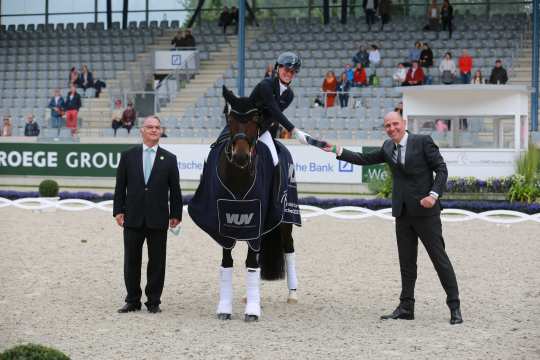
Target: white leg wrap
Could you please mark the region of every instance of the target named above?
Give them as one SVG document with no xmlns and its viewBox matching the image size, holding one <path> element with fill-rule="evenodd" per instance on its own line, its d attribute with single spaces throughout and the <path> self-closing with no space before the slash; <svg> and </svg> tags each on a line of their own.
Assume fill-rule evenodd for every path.
<svg viewBox="0 0 540 360">
<path fill-rule="evenodd" d="M 260 269 L 256 269 L 248 268 L 246 279 L 246 285 L 247 295 L 245 311 L 245 315 L 255 315 L 259 317 L 261 316 L 260 297 Z"/>
<path fill-rule="evenodd" d="M 269 149 L 272 157 L 274 167 L 275 166 L 277 165 L 279 161 L 277 151 L 275 145 L 275 144 L 269 131 L 265 131 L 262 135 L 259 136 L 259 141 L 263 142 Z"/>
<path fill-rule="evenodd" d="M 232 307 L 233 291 L 232 280 L 233 268 L 226 268 L 220 267 L 220 282 L 219 303 L 217 309 L 217 314 L 232 314 Z"/>
<path fill-rule="evenodd" d="M 297 284 L 296 266 L 295 253 L 286 253 L 285 256 L 286 263 L 287 277 L 287 281 L 288 289 L 291 290 L 296 290 L 298 282 Z"/>
</svg>

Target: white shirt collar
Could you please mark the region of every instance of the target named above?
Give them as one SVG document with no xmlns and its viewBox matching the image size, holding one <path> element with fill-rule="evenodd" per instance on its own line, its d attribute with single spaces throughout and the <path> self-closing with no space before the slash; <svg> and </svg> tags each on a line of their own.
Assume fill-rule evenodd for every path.
<svg viewBox="0 0 540 360">
<path fill-rule="evenodd" d="M 280 97 L 288 88 L 288 86 L 283 84 L 280 80 L 279 82 L 280 90 Z"/>
<path fill-rule="evenodd" d="M 408 133 L 406 130 L 404 135 L 399 143 L 399 145 L 403 146 L 401 148 L 406 147 L 407 142 L 408 138 Z"/>
<path fill-rule="evenodd" d="M 154 152 L 158 153 L 157 152 L 158 148 L 158 144 L 154 145 L 155 146 L 150 147 L 143 143 L 142 146 L 143 144 L 143 151 L 145 151 L 149 148 L 152 148 Z"/>
</svg>

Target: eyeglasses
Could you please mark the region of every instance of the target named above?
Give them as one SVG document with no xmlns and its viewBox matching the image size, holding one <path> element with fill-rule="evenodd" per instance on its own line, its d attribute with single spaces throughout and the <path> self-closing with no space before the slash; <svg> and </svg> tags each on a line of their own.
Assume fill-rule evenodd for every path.
<svg viewBox="0 0 540 360">
<path fill-rule="evenodd" d="M 144 126 L 144 129 L 151 130 L 159 130 L 162 128 L 159 126 Z"/>
</svg>

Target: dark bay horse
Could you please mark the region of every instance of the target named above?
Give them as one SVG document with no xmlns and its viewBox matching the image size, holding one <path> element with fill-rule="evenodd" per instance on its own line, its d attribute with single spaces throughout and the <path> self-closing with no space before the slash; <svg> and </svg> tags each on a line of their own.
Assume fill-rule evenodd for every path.
<svg viewBox="0 0 540 360">
<path fill-rule="evenodd" d="M 257 321 L 261 315 L 260 298 L 260 279 L 275 280 L 284 278 L 286 261 L 289 292 L 288 303 L 297 303 L 296 290 L 297 285 L 292 230 L 292 224 L 282 222 L 282 213 L 278 216 L 270 209 L 280 203 L 280 193 L 273 187 L 281 180 L 276 178 L 269 151 L 263 143 L 258 143 L 260 110 L 247 98 L 239 98 L 225 88 L 224 95 L 226 106 L 225 114 L 230 134 L 226 142 L 214 144 L 210 152 L 201 177 L 201 182 L 188 207 L 189 214 L 198 225 L 223 247 L 220 274 L 220 297 L 217 309 L 218 319 L 231 320 L 233 296 L 232 278 L 233 268 L 232 250 L 238 239 L 248 242 L 248 248 L 245 264 L 247 269 L 246 280 L 246 292 L 245 321 Z"/>
</svg>

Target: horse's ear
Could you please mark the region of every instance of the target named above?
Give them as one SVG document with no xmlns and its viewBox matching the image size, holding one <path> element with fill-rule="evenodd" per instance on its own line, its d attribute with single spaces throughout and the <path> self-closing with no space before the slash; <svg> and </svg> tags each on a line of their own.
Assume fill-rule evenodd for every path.
<svg viewBox="0 0 540 360">
<path fill-rule="evenodd" d="M 232 105 L 235 101 L 237 98 L 232 91 L 228 89 L 224 84 L 222 87 L 222 94 L 226 102 Z"/>
</svg>

